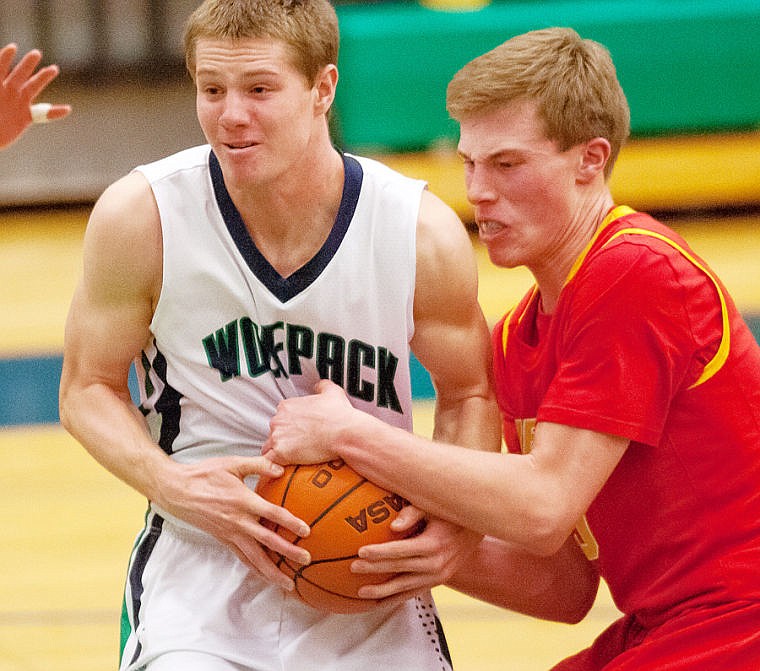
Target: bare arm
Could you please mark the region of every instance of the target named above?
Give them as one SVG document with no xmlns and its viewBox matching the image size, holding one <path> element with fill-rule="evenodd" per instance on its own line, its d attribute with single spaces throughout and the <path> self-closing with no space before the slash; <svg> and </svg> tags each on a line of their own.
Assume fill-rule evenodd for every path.
<svg viewBox="0 0 760 671">
<path fill-rule="evenodd" d="M 291 586 L 265 555 L 258 542 L 264 542 L 302 561 L 304 552 L 258 524 L 259 516 L 269 517 L 296 532 L 305 525 L 283 509 L 263 501 L 246 487 L 242 480 L 252 473 L 272 473 L 263 459 L 220 458 L 189 465 L 176 463 L 153 442 L 141 414 L 131 402 L 127 381 L 131 362 L 150 339 L 150 324 L 162 281 L 162 245 L 159 214 L 149 186 L 143 176 L 134 172 L 109 188 L 94 207 L 85 237 L 83 275 L 73 298 L 66 326 L 59 412 L 64 426 L 106 469 L 172 514 L 204 530 L 228 544 L 241 559 L 284 586 Z"/>
<path fill-rule="evenodd" d="M 542 423 L 537 425 L 533 451 L 526 455 L 506 454 L 502 455 L 462 450 L 453 445 L 436 443 L 412 435 L 386 434 L 386 427 L 369 423 L 364 415 L 352 414 L 336 441 L 338 455 L 383 486 L 395 486 L 397 491 L 424 510 L 436 510 L 441 517 L 520 546 L 532 553 L 548 556 L 558 551 L 588 508 L 622 456 L 628 443 L 627 439 L 556 424 Z"/>
<path fill-rule="evenodd" d="M 533 450 L 525 455 L 491 453 L 478 450 L 465 450 L 449 443 L 434 442 L 387 425 L 371 416 L 353 409 L 339 388 L 323 380 L 317 396 L 291 399 L 283 403 L 274 420 L 272 433 L 265 446 L 267 455 L 279 463 L 313 463 L 338 456 L 381 486 L 393 489 L 423 510 L 435 510 L 437 515 L 450 521 L 523 547 L 529 552 L 546 556 L 557 553 L 614 469 L 628 445 L 627 439 L 562 425 L 543 422 L 537 425 Z"/>
<path fill-rule="evenodd" d="M 490 335 L 477 298 L 477 265 L 469 237 L 457 214 L 435 196 L 426 191 L 423 195 L 417 226 L 414 314 L 415 331 L 410 348 L 430 373 L 436 392 L 434 439 L 470 448 L 497 452 L 500 447 L 500 423 L 490 378 Z M 354 563 L 352 570 L 366 573 L 387 572 L 399 574 L 395 579 L 363 589 L 360 593 L 368 598 L 407 598 L 416 591 L 444 582 L 481 539 L 481 534 L 451 520 L 443 520 L 435 508 L 427 508 L 428 514 L 426 529 L 415 538 L 364 547 L 359 552 L 361 560 Z M 398 530 L 410 527 L 419 519 L 409 509 L 394 524 Z M 323 430 L 328 416 L 317 413 L 315 423 L 308 425 L 312 437 Z M 274 437 L 280 434 L 276 418 L 272 423 Z M 407 526 L 397 524 L 403 519 Z"/>
<path fill-rule="evenodd" d="M 495 605 L 538 618 L 574 624 L 581 621 L 593 604 L 598 590 L 599 576 L 596 566 L 588 560 L 573 539 L 568 539 L 556 554 L 545 557 L 536 556 L 506 542 L 486 536 L 464 566 L 448 581 L 447 585 L 470 596 Z"/>
<path fill-rule="evenodd" d="M 421 330 L 412 342 L 424 364 L 428 366 L 441 398 L 434 442 L 398 429 L 352 408 L 344 394 L 330 382 L 321 382 L 316 396 L 284 400 L 271 424 L 272 431 L 263 451 L 278 463 L 313 463 L 339 456 L 376 483 L 398 492 L 419 507 L 449 521 L 522 548 L 526 552 L 548 557 L 558 552 L 619 461 L 628 445 L 627 439 L 556 424 L 542 423 L 537 426 L 533 450 L 529 455 L 499 454 L 488 449 L 466 450 L 460 446 L 493 446 L 487 391 L 467 374 L 467 366 L 484 371 L 478 348 L 468 346 L 473 333 L 453 316 L 451 336 L 434 316 L 426 326 L 423 313 Z M 433 270 L 429 276 L 430 289 L 422 282 L 421 291 L 444 287 L 444 294 L 456 286 L 445 273 L 446 263 L 431 263 L 432 269 L 444 267 L 440 275 Z M 444 347 L 436 353 L 435 337 L 444 338 Z M 472 407 L 479 422 L 468 415 Z M 481 382 L 489 377 L 483 371 Z"/>
<path fill-rule="evenodd" d="M 471 243 L 463 224 L 450 208 L 429 192 L 424 192 L 417 232 L 417 276 L 414 306 L 415 334 L 411 343 L 411 349 L 430 374 L 436 393 L 434 439 L 492 452 L 499 452 L 501 435 L 498 410 L 491 384 L 491 351 L 489 330 L 478 301 L 477 265 Z"/>
<path fill-rule="evenodd" d="M 457 215 L 435 195 L 424 192 L 417 229 L 414 311 L 415 333 L 411 343 L 412 350 L 431 375 L 436 394 L 433 436 L 437 439 L 470 448 L 496 452 L 500 447 L 500 423 L 490 378 L 490 339 L 488 329 L 477 299 L 477 267 L 470 239 Z M 363 588 L 359 594 L 372 598 L 408 598 L 416 591 L 440 584 L 448 579 L 481 539 L 481 535 L 462 525 L 441 519 L 433 508 L 428 510 L 427 524 L 423 533 L 407 540 L 363 547 L 359 552 L 361 559 L 353 564 L 352 569 L 358 572 L 384 572 L 396 574 L 396 578 L 381 584 Z M 414 515 L 403 516 L 414 522 Z"/>
</svg>

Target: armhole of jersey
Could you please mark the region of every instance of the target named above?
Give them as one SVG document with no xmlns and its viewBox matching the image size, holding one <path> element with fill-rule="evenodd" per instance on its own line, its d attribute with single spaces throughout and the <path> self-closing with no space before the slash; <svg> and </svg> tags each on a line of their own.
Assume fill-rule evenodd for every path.
<svg viewBox="0 0 760 671">
<path fill-rule="evenodd" d="M 711 280 L 717 292 L 720 301 L 722 320 L 722 333 L 721 342 L 715 355 L 704 367 L 701 375 L 688 389 L 692 389 L 704 383 L 717 373 L 724 364 L 728 356 L 730 348 L 730 331 L 728 310 L 725 297 L 720 285 L 714 275 L 690 253 L 673 240 L 657 232 L 639 228 L 627 228 L 619 230 L 605 242 L 605 246 L 619 236 L 629 234 L 649 236 L 661 240 L 676 250 Z"/>
</svg>

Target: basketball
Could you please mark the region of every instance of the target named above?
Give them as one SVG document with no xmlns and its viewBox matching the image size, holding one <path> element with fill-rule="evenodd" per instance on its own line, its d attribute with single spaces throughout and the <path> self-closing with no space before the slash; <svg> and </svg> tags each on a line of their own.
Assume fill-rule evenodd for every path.
<svg viewBox="0 0 760 671">
<path fill-rule="evenodd" d="M 284 475 L 276 479 L 260 479 L 255 491 L 263 498 L 287 509 L 310 526 L 311 532 L 307 538 L 301 538 L 263 518 L 261 523 L 295 544 L 308 550 L 313 561 L 307 566 L 299 565 L 268 549 L 268 553 L 279 568 L 293 578 L 297 595 L 306 603 L 317 609 L 338 613 L 351 613 L 367 610 L 375 604 L 371 601 L 358 598 L 357 591 L 364 585 L 385 582 L 392 574 L 355 574 L 350 571 L 350 563 L 358 557 L 358 549 L 364 545 L 400 539 L 407 535 L 394 532 L 389 527 L 407 501 L 395 494 L 379 487 L 362 477 L 340 459 L 315 465 L 286 466 Z"/>
</svg>

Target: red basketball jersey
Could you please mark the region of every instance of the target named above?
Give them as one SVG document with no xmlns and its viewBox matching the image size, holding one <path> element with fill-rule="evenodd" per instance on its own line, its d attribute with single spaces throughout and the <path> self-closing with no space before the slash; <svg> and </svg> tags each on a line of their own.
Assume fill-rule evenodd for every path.
<svg viewBox="0 0 760 671">
<path fill-rule="evenodd" d="M 493 334 L 495 379 L 508 450 L 519 453 L 526 423 L 548 421 L 620 436 L 632 441 L 623 458 L 587 512 L 587 521 L 599 549 L 599 567 L 619 608 L 645 627 L 655 626 L 688 609 L 760 597 L 760 348 L 719 280 L 679 235 L 646 215 L 616 207 L 573 267 L 553 315 L 542 314 L 535 289 L 495 327 Z"/>
</svg>

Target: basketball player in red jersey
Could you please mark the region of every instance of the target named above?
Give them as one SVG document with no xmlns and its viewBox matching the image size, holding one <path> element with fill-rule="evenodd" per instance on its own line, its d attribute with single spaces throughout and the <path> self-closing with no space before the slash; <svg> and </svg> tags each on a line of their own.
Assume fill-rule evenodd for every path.
<svg viewBox="0 0 760 671">
<path fill-rule="evenodd" d="M 11 66 L 18 50 L 17 44 L 11 43 L 0 48 L 0 149 L 7 147 L 20 137 L 33 121 L 41 123 L 65 117 L 71 112 L 71 106 L 63 104 L 50 105 L 45 103 L 31 105 L 35 99 L 59 73 L 58 65 L 48 65 L 34 72 L 42 57 L 40 50 L 32 50 L 25 54 L 12 69 Z"/>
<path fill-rule="evenodd" d="M 494 328 L 494 374 L 508 455 L 476 453 L 395 432 L 351 409 L 336 388 L 321 382 L 318 396 L 285 401 L 272 423 L 272 434 L 265 449 L 275 461 L 308 461 L 340 456 L 366 476 L 408 498 L 419 507 L 488 535 L 465 567 L 448 584 L 474 596 L 538 617 L 577 622 L 592 604 L 601 575 L 623 615 L 587 649 L 555 666 L 556 671 L 747 671 L 760 665 L 760 349 L 720 280 L 677 234 L 647 215 L 613 203 L 607 180 L 630 127 L 628 106 L 607 50 L 567 29 L 552 28 L 515 37 L 466 65 L 448 85 L 448 110 L 460 124 L 459 151 L 463 159 L 468 197 L 474 206 L 480 236 L 496 266 L 527 266 L 536 285 Z M 396 570 L 414 559 L 367 546 L 355 570 Z M 365 596 L 391 595 L 398 586 L 366 588 Z"/>
</svg>

